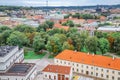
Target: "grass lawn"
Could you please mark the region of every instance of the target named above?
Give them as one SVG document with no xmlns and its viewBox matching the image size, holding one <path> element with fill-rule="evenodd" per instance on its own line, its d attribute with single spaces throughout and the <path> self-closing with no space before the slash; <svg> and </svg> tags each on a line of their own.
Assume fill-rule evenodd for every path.
<svg viewBox="0 0 120 80">
<path fill-rule="evenodd" d="M 34 51 L 30 51 L 26 53 L 25 52 L 24 58 L 27 59 L 39 59 L 43 58 L 46 54 L 45 52 L 41 54 L 38 55 L 37 53 L 36 55 Z"/>
<path fill-rule="evenodd" d="M 53 55 L 49 55 L 48 58 L 50 59 L 55 57 Z"/>
</svg>

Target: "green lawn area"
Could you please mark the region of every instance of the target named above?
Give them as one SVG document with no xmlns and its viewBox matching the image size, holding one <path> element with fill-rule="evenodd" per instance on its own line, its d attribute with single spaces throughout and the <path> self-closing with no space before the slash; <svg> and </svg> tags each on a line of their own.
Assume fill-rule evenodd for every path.
<svg viewBox="0 0 120 80">
<path fill-rule="evenodd" d="M 45 52 L 41 54 L 35 54 L 35 52 L 34 51 L 30 51 L 26 53 L 25 52 L 24 58 L 27 59 L 39 59 L 43 58 L 46 54 Z"/>
<path fill-rule="evenodd" d="M 50 59 L 55 57 L 53 55 L 49 55 L 48 58 Z"/>
</svg>

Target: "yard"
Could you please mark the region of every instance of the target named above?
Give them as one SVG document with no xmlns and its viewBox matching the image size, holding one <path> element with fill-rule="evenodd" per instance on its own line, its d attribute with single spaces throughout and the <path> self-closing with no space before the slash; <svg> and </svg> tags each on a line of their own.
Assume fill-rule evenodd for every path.
<svg viewBox="0 0 120 80">
<path fill-rule="evenodd" d="M 46 54 L 46 52 L 44 52 L 41 54 L 37 54 L 33 51 L 28 51 L 28 52 L 24 54 L 24 58 L 27 59 L 39 59 L 43 58 Z"/>
</svg>

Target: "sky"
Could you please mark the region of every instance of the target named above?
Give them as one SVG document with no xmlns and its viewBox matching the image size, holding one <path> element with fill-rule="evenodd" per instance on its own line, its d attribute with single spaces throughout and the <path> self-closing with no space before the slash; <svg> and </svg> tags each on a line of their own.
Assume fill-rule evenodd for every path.
<svg viewBox="0 0 120 80">
<path fill-rule="evenodd" d="M 120 0 L 48 0 L 48 6 L 80 6 L 95 5 L 109 5 L 120 4 Z M 20 6 L 35 6 L 33 7 L 40 6 L 46 6 L 46 0 L 0 0 L 0 5 L 5 5 Z"/>
</svg>

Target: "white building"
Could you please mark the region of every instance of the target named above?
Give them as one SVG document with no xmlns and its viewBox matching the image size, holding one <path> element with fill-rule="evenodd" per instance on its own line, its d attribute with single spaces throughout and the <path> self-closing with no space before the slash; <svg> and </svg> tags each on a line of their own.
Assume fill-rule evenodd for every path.
<svg viewBox="0 0 120 80">
<path fill-rule="evenodd" d="M 88 54 L 82 52 L 78 52 L 69 50 L 65 50 L 59 54 L 55 57 L 54 61 L 56 65 L 71 66 L 73 71 L 73 72 L 82 74 L 95 77 L 107 80 L 120 80 L 120 59 L 116 58 L 112 58 L 104 56 L 91 54 L 88 53 Z"/>
<path fill-rule="evenodd" d="M 117 27 L 113 26 L 101 26 L 103 27 L 99 27 L 97 30 L 97 31 L 108 32 L 120 32 L 120 26 Z"/>
<path fill-rule="evenodd" d="M 43 80 L 72 80 L 72 68 L 68 66 L 52 65 L 48 65 L 48 66 L 44 68 L 43 73 Z"/>
<path fill-rule="evenodd" d="M 24 53 L 23 49 L 19 49 L 19 47 L 17 46 L 1 46 L 0 49 L 0 80 L 33 80 L 35 78 L 36 74 L 36 68 L 35 64 L 31 63 L 27 64 L 29 63 L 22 63 L 22 62 L 24 58 L 24 54 L 22 53 Z"/>
</svg>

